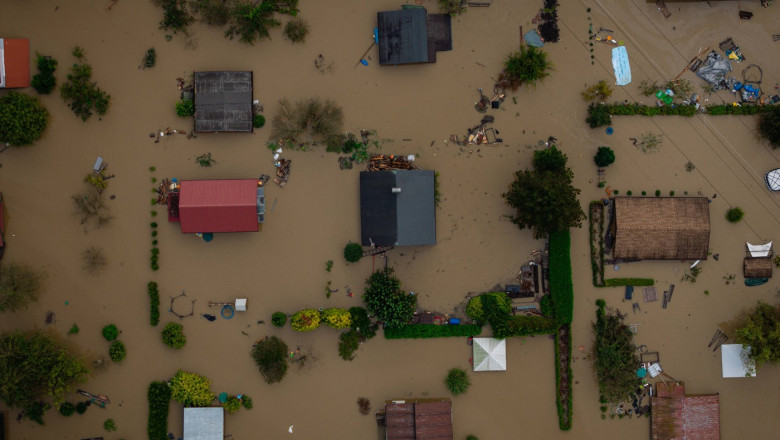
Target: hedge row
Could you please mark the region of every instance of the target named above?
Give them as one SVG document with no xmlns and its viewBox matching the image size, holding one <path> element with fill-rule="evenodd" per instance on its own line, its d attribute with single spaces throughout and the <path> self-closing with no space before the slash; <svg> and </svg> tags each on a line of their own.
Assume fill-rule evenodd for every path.
<svg viewBox="0 0 780 440">
<path fill-rule="evenodd" d="M 505 320 L 500 321 L 496 320 L 491 322 L 494 337 L 501 339 L 518 336 L 525 336 L 547 334 L 552 334 L 558 329 L 558 323 L 555 319 L 550 319 L 539 316 L 530 316 L 514 315 Z"/>
<path fill-rule="evenodd" d="M 167 434 L 169 405 L 171 398 L 171 390 L 167 383 L 163 382 L 152 382 L 148 389 L 148 402 L 149 406 L 148 427 L 147 426 L 149 440 L 168 440 Z"/>
<path fill-rule="evenodd" d="M 692 117 L 696 114 L 697 110 L 695 106 L 689 105 L 676 104 L 672 106 L 662 106 L 664 107 L 642 105 L 642 104 L 633 103 L 631 104 L 603 104 L 611 115 L 632 115 L 655 116 L 659 115 L 678 116 Z"/>
<path fill-rule="evenodd" d="M 604 287 L 630 286 L 654 286 L 654 279 L 640 278 L 614 278 L 612 279 L 605 279 Z"/>
<path fill-rule="evenodd" d="M 729 104 L 722 105 L 709 105 L 706 107 L 707 113 L 714 116 L 723 115 L 752 115 L 766 113 L 778 108 L 777 106 L 765 105 L 760 106 L 754 105 L 748 105 L 736 106 Z"/>
<path fill-rule="evenodd" d="M 550 290 L 552 296 L 554 311 L 554 316 L 559 324 L 568 324 L 572 322 L 573 314 L 573 287 L 570 251 L 571 238 L 569 230 L 562 232 L 552 233 L 549 237 L 549 250 L 550 266 L 549 270 Z"/>
<path fill-rule="evenodd" d="M 563 403 L 561 399 L 561 384 L 560 351 L 560 334 L 556 331 L 554 340 L 555 344 L 556 382 L 556 402 L 558 411 L 559 423 L 559 429 L 566 431 L 571 430 L 573 413 L 573 387 L 571 386 L 573 382 L 573 376 L 571 366 L 571 360 L 572 338 L 570 325 L 567 324 L 568 329 L 567 333 L 568 339 L 566 342 L 568 349 L 568 354 L 566 364 L 566 372 L 568 384 L 568 392 L 566 398 L 567 406 L 564 413 Z"/>
<path fill-rule="evenodd" d="M 156 282 L 148 282 L 148 293 L 150 300 L 150 324 L 155 327 L 159 322 L 160 312 L 159 308 L 160 302 L 159 295 L 158 286 Z"/>
<path fill-rule="evenodd" d="M 461 325 L 446 325 L 424 324 L 415 324 L 399 327 L 388 327 L 384 329 L 384 335 L 386 339 L 432 338 L 445 337 L 467 337 L 479 335 L 481 332 L 481 326 L 475 324 Z"/>
<path fill-rule="evenodd" d="M 593 128 L 610 124 L 612 115 L 632 115 L 655 116 L 659 115 L 693 117 L 698 111 L 695 106 L 678 104 L 663 107 L 642 105 L 637 103 L 621 104 L 591 104 L 588 109 L 586 121 Z M 721 105 L 709 105 L 705 107 L 706 113 L 713 116 L 726 115 L 753 115 L 771 112 L 777 106 L 765 105 L 746 105 L 736 106 L 732 104 L 723 104 Z"/>
</svg>

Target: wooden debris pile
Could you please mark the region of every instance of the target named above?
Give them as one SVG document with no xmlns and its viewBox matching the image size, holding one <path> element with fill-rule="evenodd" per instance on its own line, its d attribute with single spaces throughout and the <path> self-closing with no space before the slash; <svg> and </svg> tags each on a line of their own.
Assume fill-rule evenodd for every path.
<svg viewBox="0 0 780 440">
<path fill-rule="evenodd" d="M 405 170 L 420 169 L 405 157 L 397 155 L 373 155 L 369 160 L 368 167 L 369 171 L 395 170 L 398 169 Z"/>
<path fill-rule="evenodd" d="M 290 168 L 292 161 L 288 159 L 280 159 L 275 162 L 276 172 L 276 177 L 272 180 L 282 188 L 287 184 L 289 178 L 290 172 Z"/>
</svg>

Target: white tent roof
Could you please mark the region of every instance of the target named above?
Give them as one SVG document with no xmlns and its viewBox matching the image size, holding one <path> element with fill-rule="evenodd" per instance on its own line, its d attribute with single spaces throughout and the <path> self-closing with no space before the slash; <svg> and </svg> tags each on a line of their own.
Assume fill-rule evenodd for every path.
<svg viewBox="0 0 780 440">
<path fill-rule="evenodd" d="M 721 345 L 722 365 L 722 376 L 725 378 L 735 378 L 754 377 L 756 376 L 754 363 L 747 357 L 750 353 L 750 347 L 745 348 L 740 344 L 725 344 Z"/>
<path fill-rule="evenodd" d="M 183 415 L 183 440 L 224 440 L 224 409 L 221 407 L 204 407 L 202 408 L 184 408 Z"/>
<path fill-rule="evenodd" d="M 765 176 L 766 182 L 768 187 L 773 191 L 780 191 L 780 168 L 773 170 L 768 172 Z"/>
<path fill-rule="evenodd" d="M 772 240 L 769 243 L 761 245 L 754 245 L 746 242 L 747 247 L 751 254 L 751 257 L 765 257 L 769 256 L 772 246 Z"/>
<path fill-rule="evenodd" d="M 506 339 L 484 338 L 473 338 L 473 367 L 474 371 L 506 371 Z"/>
</svg>

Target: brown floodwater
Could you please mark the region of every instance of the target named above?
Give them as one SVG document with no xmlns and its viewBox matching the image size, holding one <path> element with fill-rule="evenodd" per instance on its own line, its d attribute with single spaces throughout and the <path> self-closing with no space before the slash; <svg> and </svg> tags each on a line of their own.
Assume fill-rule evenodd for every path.
<svg viewBox="0 0 780 440">
<path fill-rule="evenodd" d="M 596 289 L 591 284 L 587 228 L 573 230 L 572 258 L 575 284 L 574 347 L 590 348 L 596 298 L 629 314 L 627 322 L 638 324 L 636 342 L 660 353 L 663 370 L 686 383 L 690 393 L 720 393 L 722 438 L 776 439 L 780 430 L 780 368 L 768 365 L 753 379 L 721 379 L 719 353 L 706 348 L 715 328 L 761 300 L 778 303 L 778 276 L 761 287 L 744 288 L 741 271 L 745 241 L 777 240 L 780 227 L 780 195 L 767 192 L 762 174 L 780 163 L 780 154 L 755 138 L 753 117 L 615 117 L 613 136 L 584 124 L 586 106 L 579 95 L 585 84 L 613 79 L 609 48 L 597 44 L 590 60 L 587 26 L 611 28 L 628 49 L 634 82 L 615 91 L 613 99 L 652 102 L 639 94 L 638 82 L 674 78 L 697 52 L 730 36 L 741 46 L 747 62 L 734 65 L 736 76 L 750 62 L 762 66 L 764 88 L 773 93 L 780 66 L 771 34 L 776 33 L 780 7 L 759 8 L 757 1 L 741 4 L 756 14 L 751 21 L 738 21 L 736 2 L 672 4 L 668 21 L 643 0 L 570 1 L 560 8 L 561 42 L 545 46 L 556 70 L 538 87 L 512 92 L 499 110 L 492 110 L 503 145 L 462 148 L 447 142 L 451 134 L 462 134 L 482 118 L 473 108 L 478 86 L 489 90 L 506 54 L 517 49 L 519 26 L 527 30 L 542 1 L 496 0 L 489 8 L 473 8 L 453 22 L 453 51 L 439 53 L 436 64 L 379 68 L 374 47 L 367 67 L 355 65 L 370 43 L 377 11 L 397 8 L 399 1 L 300 1 L 301 16 L 312 25 L 306 44 L 293 45 L 274 29 L 272 39 L 250 46 L 224 39 L 221 30 L 197 24 L 168 43 L 158 25 L 162 12 L 147 1 L 92 2 L 4 0 L 0 35 L 29 38 L 32 50 L 59 59 L 58 82 L 64 81 L 74 44 L 84 47 L 96 82 L 112 96 L 109 114 L 82 123 L 56 94 L 41 98 L 53 116 L 45 136 L 33 146 L 0 154 L 0 182 L 9 214 L 5 260 L 31 264 L 48 272 L 47 293 L 27 310 L 1 316 L 0 329 L 44 327 L 46 312 L 55 312 L 54 328 L 63 334 L 76 322 L 82 331 L 68 338 L 94 355 L 105 355 L 108 348 L 99 331 L 107 323 L 117 323 L 129 351 L 126 361 L 97 370 L 83 388 L 110 396 L 112 404 L 68 419 L 51 410 L 44 426 L 10 421 L 10 439 L 145 438 L 147 410 L 146 389 L 150 381 L 167 379 L 181 368 L 211 377 L 214 392 L 244 393 L 253 397 L 255 409 L 226 416 L 225 429 L 235 439 L 376 439 L 375 419 L 357 412 L 356 398 L 369 397 L 373 410 L 389 398 L 449 396 L 442 381 L 449 367 L 469 368 L 470 349 L 465 340 L 370 340 L 350 363 L 337 357 L 337 331 L 324 327 L 308 334 L 270 327 L 271 313 L 311 307 L 348 307 L 361 304 L 359 296 L 346 297 L 345 285 L 359 291 L 370 272 L 385 261 L 366 258 L 348 266 L 341 256 L 345 242 L 359 239 L 358 169 L 340 171 L 336 156 L 321 150 L 284 153 L 294 163 L 287 187 L 268 186 L 266 221 L 260 233 L 220 234 L 207 244 L 159 217 L 160 271 L 150 271 L 150 178 L 251 178 L 273 171 L 266 126 L 253 134 L 176 136 L 155 143 L 147 135 L 166 126 L 190 131 L 191 122 L 175 116 L 176 79 L 197 70 L 253 70 L 255 93 L 270 123 L 280 98 L 331 98 L 344 108 L 346 130 L 375 129 L 382 140 L 382 153 L 418 154 L 417 165 L 440 172 L 442 201 L 437 213 L 437 246 L 393 250 L 388 256 L 405 289 L 417 291 L 421 308 L 448 312 L 469 294 L 512 282 L 532 251 L 544 245 L 506 220 L 512 212 L 501 199 L 516 170 L 528 167 L 538 141 L 554 134 L 569 159 L 583 206 L 602 195 L 592 158 L 599 145 L 610 145 L 618 159 L 606 172 L 611 189 L 711 196 L 711 250 L 721 258 L 700 263 L 703 270 L 695 284 L 679 281 L 689 262 L 644 262 L 606 268 L 607 276 L 655 277 L 659 289 L 676 283 L 674 299 L 665 311 L 659 302 L 641 304 L 642 312 L 633 315 L 621 289 Z M 508 340 L 508 372 L 471 374 L 473 384 L 467 393 L 452 399 L 455 439 L 474 433 L 483 439 L 642 439 L 648 437 L 649 419 L 601 420 L 596 382 L 585 352 L 575 349 L 573 432 L 559 432 L 556 415 L 552 341 L 543 336 Z M 109 205 L 114 219 L 107 228 L 84 228 L 73 214 L 71 195 L 79 191 L 98 154 L 110 162 Z M 309 356 L 303 367 L 294 363 L 282 384 L 266 385 L 248 354 L 253 342 L 272 333 Z M 195 316 L 181 319 L 189 343 L 180 351 L 172 351 L 159 342 L 161 326 L 179 319 L 167 312 L 169 299 L 184 291 L 194 301 Z M 208 301 L 229 301 L 237 297 L 249 297 L 249 311 L 208 323 L 197 315 L 210 312 Z M 98 276 L 89 276 L 82 268 L 80 253 L 90 245 L 104 248 L 110 263 Z M 148 326 L 147 282 L 159 282 L 163 312 L 160 327 Z M 628 140 L 645 132 L 663 134 L 663 146 L 655 153 L 641 153 Z M 181 436 L 181 406 L 172 402 L 168 430 Z M 136 68 L 148 47 L 158 50 L 157 66 L 146 70 Z M 723 214 L 735 205 L 747 212 L 739 224 L 727 224 Z M 211 169 L 195 166 L 194 157 L 209 151 L 217 162 Z M 321 54 L 333 68 L 322 74 L 312 63 Z M 104 435 L 102 421 L 114 418 L 120 430 Z M 731 95 L 721 90 L 709 102 L 730 101 Z M 328 299 L 324 292 L 328 280 L 337 291 Z M 698 86 L 701 82 L 689 72 L 682 75 Z M 327 260 L 336 262 L 331 273 L 324 271 Z M 437 9 L 434 0 L 422 1 L 429 10 Z"/>
</svg>

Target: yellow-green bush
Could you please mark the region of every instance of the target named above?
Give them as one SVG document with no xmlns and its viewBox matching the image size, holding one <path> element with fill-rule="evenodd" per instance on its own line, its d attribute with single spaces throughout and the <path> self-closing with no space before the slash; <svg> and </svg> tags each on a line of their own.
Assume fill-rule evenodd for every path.
<svg viewBox="0 0 780 440">
<path fill-rule="evenodd" d="M 321 319 L 321 315 L 319 311 L 314 309 L 304 309 L 294 314 L 291 320 L 292 328 L 298 331 L 311 331 L 319 327 Z"/>
<path fill-rule="evenodd" d="M 340 308 L 328 308 L 323 311 L 321 315 L 323 321 L 329 326 L 333 328 L 338 329 L 344 328 L 350 326 L 352 322 L 350 313 L 348 310 Z"/>
</svg>

